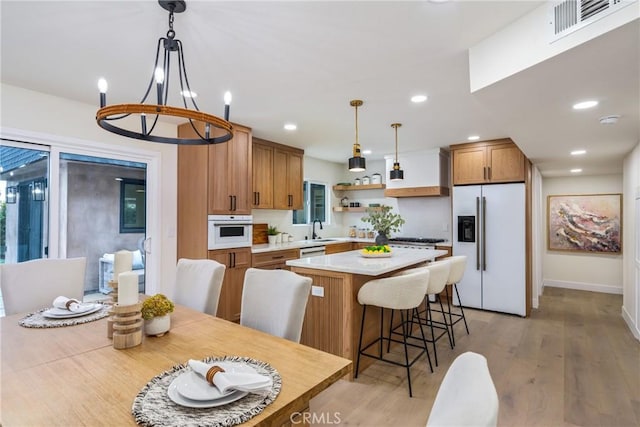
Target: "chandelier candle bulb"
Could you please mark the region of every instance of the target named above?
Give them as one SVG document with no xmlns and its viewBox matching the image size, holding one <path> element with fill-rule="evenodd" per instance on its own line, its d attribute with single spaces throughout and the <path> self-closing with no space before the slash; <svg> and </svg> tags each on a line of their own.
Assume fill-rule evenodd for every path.
<svg viewBox="0 0 640 427">
<path fill-rule="evenodd" d="M 137 304 L 139 299 L 138 298 L 138 274 L 133 272 L 129 272 L 125 272 L 118 275 L 118 304 L 123 306 Z"/>
<path fill-rule="evenodd" d="M 100 104 L 101 108 L 105 106 L 106 104 L 106 93 L 108 89 L 108 84 L 106 80 L 107 79 L 101 78 L 98 81 L 98 86 L 100 94 Z"/>
<path fill-rule="evenodd" d="M 157 99 L 158 105 L 163 105 L 163 96 L 162 96 L 164 77 L 164 71 L 160 68 L 159 67 L 155 69 L 155 78 L 157 85 Z"/>
<path fill-rule="evenodd" d="M 224 95 L 225 108 L 224 113 L 224 119 L 228 121 L 229 120 L 230 104 L 232 99 L 232 95 L 228 90 Z"/>
</svg>

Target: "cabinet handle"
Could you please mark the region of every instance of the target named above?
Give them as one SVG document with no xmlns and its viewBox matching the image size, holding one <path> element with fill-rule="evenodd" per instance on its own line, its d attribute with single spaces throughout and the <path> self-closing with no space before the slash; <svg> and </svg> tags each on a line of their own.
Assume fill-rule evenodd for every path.
<svg viewBox="0 0 640 427">
<path fill-rule="evenodd" d="M 232 254 L 234 253 L 229 252 L 228 254 L 229 258 L 228 267 L 231 268 L 232 266 Z"/>
<path fill-rule="evenodd" d="M 279 255 L 281 256 L 273 256 L 272 259 L 274 260 L 284 258 L 284 255 Z"/>
<path fill-rule="evenodd" d="M 293 197 L 292 195 L 288 195 L 288 206 L 291 207 L 293 203 L 292 204 Z"/>
<path fill-rule="evenodd" d="M 236 209 L 236 196 L 234 196 L 236 195 L 232 196 L 232 202 L 233 200 L 232 209 L 234 212 Z"/>
<path fill-rule="evenodd" d="M 257 204 L 259 207 L 260 203 L 260 192 L 257 192 Z"/>
<path fill-rule="evenodd" d="M 487 179 L 490 180 L 491 180 L 491 168 L 489 165 L 487 168 Z"/>
<path fill-rule="evenodd" d="M 229 210 L 232 211 L 233 211 L 233 196 L 231 195 L 229 195 L 230 206 Z"/>
<path fill-rule="evenodd" d="M 486 166 L 484 166 L 483 169 L 483 180 L 486 180 Z"/>
</svg>

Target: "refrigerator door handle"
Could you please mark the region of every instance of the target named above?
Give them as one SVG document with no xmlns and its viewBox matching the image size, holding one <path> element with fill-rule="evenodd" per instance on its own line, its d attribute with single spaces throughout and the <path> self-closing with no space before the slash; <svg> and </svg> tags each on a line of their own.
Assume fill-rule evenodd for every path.
<svg viewBox="0 0 640 427">
<path fill-rule="evenodd" d="M 486 272 L 486 197 L 482 196 L 482 235 L 481 239 L 482 245 L 482 270 Z"/>
<path fill-rule="evenodd" d="M 476 231 L 475 229 L 476 234 L 480 239 L 476 239 L 476 270 L 480 270 L 480 241 L 477 241 L 481 239 L 483 238 L 481 237 L 478 231 L 480 216 L 480 198 L 476 196 Z"/>
</svg>

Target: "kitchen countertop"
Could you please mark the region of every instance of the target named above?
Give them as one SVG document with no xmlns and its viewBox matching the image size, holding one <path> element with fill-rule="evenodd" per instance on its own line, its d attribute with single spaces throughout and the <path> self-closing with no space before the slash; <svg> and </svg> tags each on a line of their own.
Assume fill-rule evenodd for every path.
<svg viewBox="0 0 640 427">
<path fill-rule="evenodd" d="M 362 256 L 360 251 L 351 251 L 327 255 L 285 261 L 289 267 L 307 268 L 372 276 L 376 276 L 387 273 L 420 263 L 433 260 L 439 256 L 446 255 L 448 251 L 442 250 L 429 250 L 425 249 L 421 250 L 402 248 L 392 248 L 392 256 L 384 258 L 366 258 Z"/>
<path fill-rule="evenodd" d="M 374 239 L 353 238 L 345 237 L 331 237 L 326 239 L 332 239 L 328 241 L 321 241 L 325 239 L 316 240 L 302 240 L 272 245 L 268 244 L 260 244 L 252 246 L 252 253 L 257 253 L 277 251 L 281 250 L 305 248 L 309 247 L 326 246 L 333 244 L 348 242 L 361 242 L 374 244 Z"/>
</svg>

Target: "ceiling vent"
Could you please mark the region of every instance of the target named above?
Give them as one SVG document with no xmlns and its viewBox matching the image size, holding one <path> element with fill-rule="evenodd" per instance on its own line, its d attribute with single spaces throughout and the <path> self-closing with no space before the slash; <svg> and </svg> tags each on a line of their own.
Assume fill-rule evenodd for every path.
<svg viewBox="0 0 640 427">
<path fill-rule="evenodd" d="M 550 13 L 551 41 L 552 42 L 616 11 L 620 9 L 636 2 L 638 0 L 565 0 L 551 3 Z"/>
</svg>

